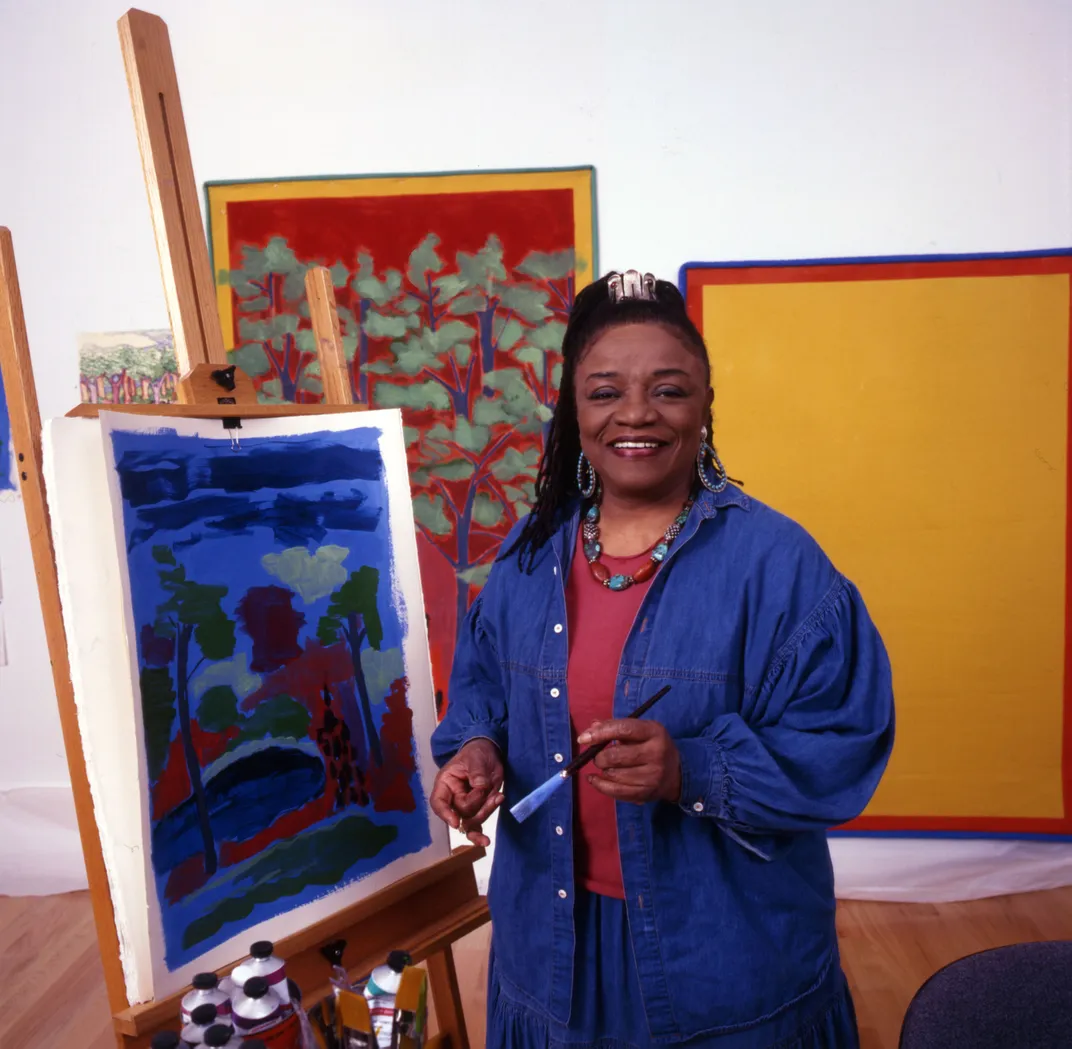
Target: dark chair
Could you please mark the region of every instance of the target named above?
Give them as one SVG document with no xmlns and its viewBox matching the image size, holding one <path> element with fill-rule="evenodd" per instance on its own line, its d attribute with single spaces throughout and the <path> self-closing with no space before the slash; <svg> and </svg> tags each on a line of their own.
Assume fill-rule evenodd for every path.
<svg viewBox="0 0 1072 1049">
<path fill-rule="evenodd" d="M 900 1049 L 1069 1049 L 1072 1045 L 1072 941 L 1023 943 L 984 951 L 964 957 L 939 970 L 919 989 L 908 1008 L 901 1030 Z"/>
</svg>

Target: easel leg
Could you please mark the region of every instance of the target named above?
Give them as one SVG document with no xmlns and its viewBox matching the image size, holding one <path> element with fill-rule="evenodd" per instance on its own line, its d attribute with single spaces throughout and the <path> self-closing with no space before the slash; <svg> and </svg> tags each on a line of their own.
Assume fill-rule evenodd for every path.
<svg viewBox="0 0 1072 1049">
<path fill-rule="evenodd" d="M 429 956 L 426 961 L 429 977 L 429 983 L 433 998 L 438 1026 L 440 1033 L 449 1037 L 452 1049 L 470 1049 L 455 966 L 451 947 L 447 946 L 443 951 Z"/>
</svg>

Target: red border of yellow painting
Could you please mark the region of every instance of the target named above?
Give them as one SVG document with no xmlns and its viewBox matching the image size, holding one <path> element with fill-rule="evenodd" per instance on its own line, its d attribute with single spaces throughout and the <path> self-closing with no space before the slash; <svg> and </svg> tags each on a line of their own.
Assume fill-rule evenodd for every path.
<svg viewBox="0 0 1072 1049">
<path fill-rule="evenodd" d="M 681 266 L 679 282 L 691 318 L 703 330 L 703 287 L 713 285 L 808 283 L 995 276 L 1067 274 L 1072 284 L 1072 252 L 1070 248 L 1020 253 L 708 263 L 691 262 Z M 1072 836 L 1072 388 L 1069 397 L 1069 464 L 1066 486 L 1069 511 L 1066 522 L 1065 642 L 1064 663 L 1064 711 L 1062 731 L 1062 776 L 1064 817 L 1058 818 L 864 816 L 840 828 L 838 833 L 867 832 L 886 836 L 999 837 L 1052 839 Z M 1072 362 L 1072 314 L 1070 310 L 1069 358 Z"/>
<path fill-rule="evenodd" d="M 229 270 L 227 205 L 232 202 L 249 201 L 452 194 L 504 191 L 570 189 L 574 196 L 574 242 L 576 258 L 576 286 L 578 290 L 590 282 L 597 271 L 595 208 L 595 168 L 587 167 L 502 171 L 404 174 L 206 182 L 205 187 L 210 256 L 215 274 Z M 233 350 L 233 298 L 230 286 L 217 280 L 217 299 L 225 347 Z"/>
</svg>

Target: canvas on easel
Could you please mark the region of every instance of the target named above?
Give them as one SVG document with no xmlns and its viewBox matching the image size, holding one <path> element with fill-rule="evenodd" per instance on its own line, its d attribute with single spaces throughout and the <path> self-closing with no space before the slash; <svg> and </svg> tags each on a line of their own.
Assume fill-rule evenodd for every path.
<svg viewBox="0 0 1072 1049">
<path fill-rule="evenodd" d="M 401 424 L 397 411 L 244 421 L 229 437 L 219 421 L 102 414 L 99 421 L 61 418 L 46 427 L 45 458 L 73 670 L 90 778 L 105 818 L 101 836 L 124 949 L 124 968 L 130 1001 L 160 998 L 188 984 L 194 972 L 225 965 L 256 939 L 279 939 L 450 853 L 447 831 L 429 816 L 426 799 L 435 772 L 428 746 L 435 716 Z M 109 544 L 121 571 L 100 570 Z M 130 807 L 132 782 L 140 784 L 136 818 Z M 96 557 L 84 557 L 88 526 Z M 113 631 L 119 609 L 126 633 Z"/>
</svg>

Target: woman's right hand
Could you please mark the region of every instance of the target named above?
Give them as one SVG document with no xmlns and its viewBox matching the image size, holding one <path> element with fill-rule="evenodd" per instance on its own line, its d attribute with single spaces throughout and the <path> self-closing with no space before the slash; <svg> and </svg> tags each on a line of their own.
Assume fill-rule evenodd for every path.
<svg viewBox="0 0 1072 1049">
<path fill-rule="evenodd" d="M 504 800 L 501 791 L 504 771 L 498 748 L 488 739 L 477 739 L 466 744 L 438 773 L 429 800 L 433 812 L 451 827 L 462 831 L 473 844 L 487 848 L 491 840 L 482 833 L 482 824 Z"/>
</svg>

